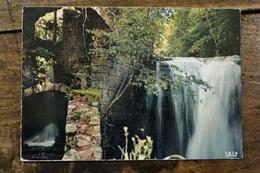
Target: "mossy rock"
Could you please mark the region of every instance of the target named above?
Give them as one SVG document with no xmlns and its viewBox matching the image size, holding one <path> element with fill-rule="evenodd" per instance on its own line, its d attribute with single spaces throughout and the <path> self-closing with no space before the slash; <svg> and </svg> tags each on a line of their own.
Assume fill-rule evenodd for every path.
<svg viewBox="0 0 260 173">
<path fill-rule="evenodd" d="M 80 100 L 88 102 L 90 105 L 93 102 L 99 102 L 101 99 L 101 89 L 93 88 L 86 88 L 88 89 L 76 90 L 70 90 L 72 91 L 68 93 L 68 96 L 74 98 L 80 99 Z"/>
</svg>

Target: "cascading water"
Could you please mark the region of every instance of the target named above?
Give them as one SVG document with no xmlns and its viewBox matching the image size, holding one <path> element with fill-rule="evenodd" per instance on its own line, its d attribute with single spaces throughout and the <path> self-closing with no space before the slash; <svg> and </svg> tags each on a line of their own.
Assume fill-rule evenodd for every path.
<svg viewBox="0 0 260 173">
<path fill-rule="evenodd" d="M 27 139 L 24 143 L 29 145 L 27 146 L 45 146 L 45 147 L 49 146 L 53 146 L 55 142 L 56 137 L 59 136 L 58 128 L 57 128 L 56 124 L 52 123 L 48 125 L 47 125 L 42 131 L 34 136 L 28 140 Z"/>
<path fill-rule="evenodd" d="M 59 134 L 57 126 L 55 123 L 51 123 L 47 125 L 46 125 L 42 131 L 33 136 L 29 139 L 24 142 L 26 144 L 28 144 L 28 146 L 50 146 L 54 145 L 55 141 L 55 138 L 60 135 Z M 46 67 L 46 75 L 48 80 L 55 85 L 54 76 L 54 72 L 53 65 L 51 64 L 47 64 Z M 53 99 L 54 95 L 54 93 L 52 92 L 47 92 L 46 95 L 47 98 Z M 53 119 L 53 115 L 51 114 L 50 113 L 49 119 Z"/>
<path fill-rule="evenodd" d="M 50 64 L 46 65 L 46 70 L 47 68 L 46 75 L 48 79 L 49 79 L 51 83 L 55 84 L 54 75 L 54 71 L 53 64 Z"/>
<path fill-rule="evenodd" d="M 22 158 L 28 160 L 58 160 L 62 159 L 64 152 L 65 141 L 66 135 L 65 128 L 66 122 L 68 101 L 65 93 L 55 90 L 55 86 L 53 65 L 47 65 L 47 69 L 46 73 L 47 79 L 41 85 L 49 85 L 51 90 L 38 92 L 28 96 L 22 98 Z"/>
<path fill-rule="evenodd" d="M 164 125 L 163 126 L 162 109 L 162 102 L 163 98 L 162 100 L 164 94 L 162 88 L 160 86 L 156 86 L 158 87 L 158 94 L 159 96 L 157 102 L 157 113 L 158 115 L 156 119 L 157 125 L 158 123 L 157 130 L 157 153 L 158 153 L 157 157 L 161 158 L 162 148 L 161 150 L 161 145 L 163 142 L 162 137 L 163 139 L 162 134 L 162 129 Z M 159 64 L 157 62 L 156 68 L 156 72 L 157 78 L 160 78 L 160 74 L 161 68 Z"/>
<path fill-rule="evenodd" d="M 191 159 L 198 158 L 204 159 L 211 158 L 226 158 L 226 152 L 232 151 L 233 152 L 238 152 L 241 156 L 241 137 L 240 114 L 240 92 L 241 84 L 240 79 L 241 71 L 240 66 L 232 61 L 232 57 L 224 59 L 219 58 L 213 61 L 208 62 L 201 71 L 202 79 L 208 82 L 212 86 L 214 87 L 214 94 L 207 92 L 200 92 L 200 97 L 204 103 L 198 105 L 198 115 L 195 121 L 196 128 L 195 129 L 194 134 L 191 138 L 187 149 L 187 153 L 186 157 Z"/>
<path fill-rule="evenodd" d="M 204 59 L 192 58 L 173 58 L 169 61 L 162 61 L 157 63 L 157 76 L 159 79 L 162 74 L 167 75 L 173 87 L 166 91 L 159 87 L 156 116 L 157 126 L 157 157 L 160 158 L 174 154 L 178 154 L 184 156 L 188 159 L 222 159 L 228 157 L 227 152 L 237 153 L 237 157 L 241 157 L 242 153 L 240 115 L 240 90 L 241 86 L 240 81 L 241 69 L 238 63 L 240 60 L 238 56 L 234 56 L 225 58 L 220 57 Z M 197 79 L 201 79 L 209 84 L 213 88 L 205 92 L 198 84 L 193 83 L 186 79 L 192 76 Z M 162 156 L 162 150 L 164 153 Z"/>
</svg>

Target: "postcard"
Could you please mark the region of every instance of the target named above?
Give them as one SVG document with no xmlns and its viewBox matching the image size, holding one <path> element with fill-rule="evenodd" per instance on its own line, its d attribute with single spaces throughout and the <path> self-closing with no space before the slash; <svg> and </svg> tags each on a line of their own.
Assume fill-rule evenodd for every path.
<svg viewBox="0 0 260 173">
<path fill-rule="evenodd" d="M 243 157 L 242 146 L 241 105 L 241 67 L 240 44 L 240 10 L 234 9 L 133 7 L 24 7 L 23 14 L 22 92 L 21 149 L 21 161 L 105 161 L 140 160 L 190 160 L 213 159 L 238 159 Z"/>
</svg>

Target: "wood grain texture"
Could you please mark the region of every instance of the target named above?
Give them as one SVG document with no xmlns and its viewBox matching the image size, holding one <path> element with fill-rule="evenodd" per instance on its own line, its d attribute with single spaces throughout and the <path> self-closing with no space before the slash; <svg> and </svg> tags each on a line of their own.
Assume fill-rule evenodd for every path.
<svg viewBox="0 0 260 173">
<path fill-rule="evenodd" d="M 5 31 L 16 30 L 21 29 L 22 13 L 22 7 L 27 6 L 140 6 L 144 6 L 176 7 L 204 7 L 225 8 L 238 8 L 242 10 L 256 9 L 260 7 L 260 1 L 258 0 L 198 0 L 123 0 L 125 1 L 119 0 L 55 0 L 57 1 L 49 0 L 0 0 L 1 7 L 0 8 L 0 31 Z"/>
<path fill-rule="evenodd" d="M 21 66 L 21 33 L 12 33 L 4 31 L 14 31 L 21 30 L 22 6 L 48 6 L 52 5 L 59 6 L 65 5 L 78 6 L 161 6 L 188 7 L 219 7 L 223 8 L 260 9 L 260 0 L 165 0 L 128 0 L 124 1 L 118 0 L 90 0 L 86 1 L 82 0 L 77 1 L 71 0 L 60 0 L 56 1 L 44 0 L 0 0 L 0 66 L 0 172 L 15 173 L 64 172 L 72 173 L 89 172 L 125 172 L 123 173 L 138 172 L 146 173 L 159 172 L 163 173 L 170 172 L 240 172 L 260 172 L 260 98 L 260 14 L 243 14 L 241 19 L 242 29 L 241 33 L 242 47 L 242 95 L 243 131 L 244 159 L 235 160 L 213 160 L 191 161 L 151 161 L 129 162 L 83 162 L 33 163 L 26 163 L 20 162 L 19 150 L 20 136 L 20 112 Z"/>
</svg>

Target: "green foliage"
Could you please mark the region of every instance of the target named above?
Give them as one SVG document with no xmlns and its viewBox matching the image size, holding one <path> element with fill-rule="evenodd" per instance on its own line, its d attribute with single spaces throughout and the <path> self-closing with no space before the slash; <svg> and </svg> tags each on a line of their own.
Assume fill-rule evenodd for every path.
<svg viewBox="0 0 260 173">
<path fill-rule="evenodd" d="M 39 66 L 38 70 L 44 69 L 45 71 L 49 71 L 50 69 L 50 65 L 54 64 L 57 62 L 55 61 L 51 58 L 48 60 L 45 59 L 45 58 L 38 56 L 36 57 L 37 65 Z"/>
<path fill-rule="evenodd" d="M 150 136 L 146 136 L 146 139 L 141 139 L 136 135 L 134 135 L 136 136 L 131 138 L 133 143 L 134 149 L 130 152 L 128 152 L 128 138 L 129 134 L 128 131 L 128 127 L 123 127 L 125 139 L 125 147 L 122 147 L 118 145 L 118 147 L 120 150 L 122 154 L 122 155 L 121 159 L 128 160 L 147 160 L 151 159 L 151 155 L 153 150 L 153 141 L 151 137 Z M 184 157 L 180 155 L 174 154 L 175 155 L 171 155 L 164 158 L 164 160 L 181 159 L 185 159 Z"/>
<path fill-rule="evenodd" d="M 144 87 L 150 95 L 151 94 L 158 94 L 158 86 L 157 88 L 156 83 L 159 83 L 158 78 L 156 78 L 156 76 L 155 71 L 148 68 L 143 67 L 139 74 L 136 76 L 136 80 L 132 82 L 132 85 L 135 86 L 140 87 Z"/>
<path fill-rule="evenodd" d="M 50 53 L 48 49 L 41 48 L 43 47 L 39 47 L 36 49 L 31 51 L 31 53 L 35 56 L 39 56 L 45 58 L 50 58 L 55 56 L 51 51 Z"/>
<path fill-rule="evenodd" d="M 50 67 L 50 65 L 56 64 L 56 61 L 53 60 L 54 55 L 53 53 L 48 51 L 48 50 L 41 47 L 39 47 L 36 49 L 31 51 L 31 53 L 34 57 L 35 55 L 36 63 L 39 67 L 38 70 L 42 70 L 41 69 L 45 70 L 45 72 L 49 71 Z"/>
<path fill-rule="evenodd" d="M 143 61 L 147 60 L 153 56 L 155 47 L 161 43 L 160 37 L 164 30 L 163 24 L 166 20 L 166 17 L 163 16 L 164 8 L 100 8 L 105 13 L 107 17 L 107 21 L 110 25 L 113 31 L 114 32 L 107 32 L 99 30 L 94 30 L 90 32 L 94 35 L 92 38 L 94 42 L 98 42 L 103 39 L 107 40 L 106 41 L 105 45 L 108 49 L 101 50 L 100 54 L 102 54 L 106 59 L 110 59 L 116 61 L 121 58 L 124 58 L 133 68 L 137 65 Z M 98 50 L 94 50 L 90 53 L 92 53 Z"/>
<path fill-rule="evenodd" d="M 101 99 L 101 90 L 96 88 L 86 88 L 88 89 L 76 90 L 71 90 L 71 91 L 67 93 L 68 98 L 75 97 L 79 97 L 84 100 L 88 102 L 89 103 L 95 102 L 96 101 L 100 101 Z"/>
<path fill-rule="evenodd" d="M 125 127 L 123 128 L 125 133 L 124 134 L 126 142 L 125 147 L 123 147 L 123 148 L 118 145 L 119 148 L 122 154 L 122 158 L 120 159 L 129 160 L 144 160 L 151 159 L 151 155 L 153 148 L 153 141 L 150 136 L 146 136 L 146 139 L 140 139 L 136 134 L 135 137 L 132 137 L 133 145 L 134 145 L 134 149 L 130 152 L 128 152 L 128 135 L 129 135 L 128 131 L 128 127 Z"/>
<path fill-rule="evenodd" d="M 176 56 L 187 57 L 191 56 L 196 57 L 212 57 L 217 56 L 240 55 L 240 39 L 239 35 L 240 29 L 240 14 L 239 10 L 223 9 L 190 9 L 176 9 L 173 17 L 171 21 L 171 28 L 168 45 L 168 49 L 167 54 L 170 56 Z"/>
<path fill-rule="evenodd" d="M 81 118 L 82 114 L 82 112 L 76 110 L 78 109 L 74 108 L 71 113 L 70 120 L 79 120 Z"/>
<path fill-rule="evenodd" d="M 171 9 L 165 8 L 114 8 L 101 8 L 104 14 L 107 23 L 110 25 L 113 32 L 108 32 L 100 30 L 88 30 L 93 34 L 92 38 L 94 43 L 92 46 L 99 45 L 100 40 L 106 40 L 105 45 L 106 49 L 92 49 L 90 52 L 90 56 L 101 56 L 108 60 L 110 60 L 114 63 L 118 63 L 123 62 L 125 66 L 129 66 L 129 76 L 136 70 L 140 72 L 139 75 L 134 75 L 134 78 L 129 77 L 130 81 L 134 86 L 144 86 L 150 92 L 155 93 L 157 89 L 155 85 L 155 71 L 150 69 L 152 65 L 148 66 L 144 64 L 153 64 L 151 63 L 160 59 L 156 54 L 155 50 L 162 45 L 163 39 L 163 35 L 165 31 L 165 23 L 169 22 L 169 17 L 171 17 Z"/>
<path fill-rule="evenodd" d="M 174 75 L 179 79 L 173 83 L 169 72 L 169 68 L 167 66 L 163 66 L 163 60 L 161 64 L 162 65 L 164 69 L 161 73 L 156 75 L 155 71 L 148 68 L 143 67 L 139 74 L 136 78 L 136 81 L 135 81 L 131 84 L 138 87 L 144 87 L 147 91 L 149 94 L 153 94 L 157 95 L 158 93 L 158 87 L 160 87 L 165 90 L 170 90 L 172 89 L 179 90 L 182 85 L 193 85 L 193 84 L 197 85 L 206 92 L 212 89 L 212 85 L 211 87 L 207 82 L 197 78 L 193 75 L 190 75 L 182 71 L 176 66 L 172 65 L 171 68 L 173 68 L 177 73 Z M 195 91 L 190 90 L 188 91 L 190 95 L 195 95 Z"/>
<path fill-rule="evenodd" d="M 149 93 L 158 94 L 158 86 L 166 90 L 173 89 L 179 89 L 182 84 L 195 84 L 200 85 L 205 91 L 212 88 L 205 82 L 195 78 L 197 77 L 185 74 L 180 75 L 179 79 L 179 83 L 172 83 L 168 74 L 156 76 L 152 62 L 158 61 L 162 60 L 158 54 L 158 50 L 162 50 L 159 54 L 164 55 L 162 47 L 164 44 L 164 39 L 168 39 L 165 34 L 168 29 L 172 30 L 170 41 L 174 42 L 169 49 L 168 53 L 174 50 L 173 54 L 178 56 L 203 55 L 196 52 L 202 52 L 208 55 L 213 55 L 214 53 L 209 47 L 205 48 L 205 45 L 210 46 L 215 46 L 207 23 L 204 22 L 204 25 L 197 25 L 198 21 L 206 20 L 205 9 L 194 9 L 191 14 L 191 9 L 177 9 L 174 18 L 171 20 L 171 15 L 174 10 L 169 8 L 118 8 L 101 8 L 107 22 L 110 25 L 113 32 L 108 32 L 100 30 L 88 30 L 93 34 L 92 38 L 94 42 L 93 47 L 100 45 L 100 41 L 106 42 L 102 44 L 107 48 L 105 49 L 93 49 L 89 52 L 91 56 L 99 56 L 111 60 L 114 62 L 125 62 L 125 66 L 129 66 L 129 71 L 133 71 L 137 70 L 138 72 L 133 78 L 129 78 L 132 85 L 139 87 L 144 87 Z M 203 18 L 199 17 L 203 15 L 205 16 Z M 177 67 L 174 70 L 179 71 Z M 175 24 L 169 25 L 170 22 Z M 197 38 L 198 41 L 194 43 Z M 190 91 L 191 94 L 195 92 Z"/>
<path fill-rule="evenodd" d="M 54 22 L 54 12 L 50 12 L 52 13 L 47 13 L 43 16 L 39 18 L 39 19 L 35 24 L 35 37 L 40 38 L 44 40 L 52 40 L 53 38 L 54 32 L 53 28 Z M 61 10 L 58 10 L 57 13 L 56 29 L 56 33 L 57 41 L 60 39 L 61 39 L 62 31 L 62 26 L 63 22 Z"/>
<path fill-rule="evenodd" d="M 87 111 L 80 110 L 80 108 L 77 108 L 77 107 L 73 109 L 69 117 L 70 120 L 74 120 L 75 121 L 87 119 L 95 116 L 99 116 L 98 112 L 95 111 L 94 108 L 90 107 L 88 108 L 91 110 Z"/>
</svg>

